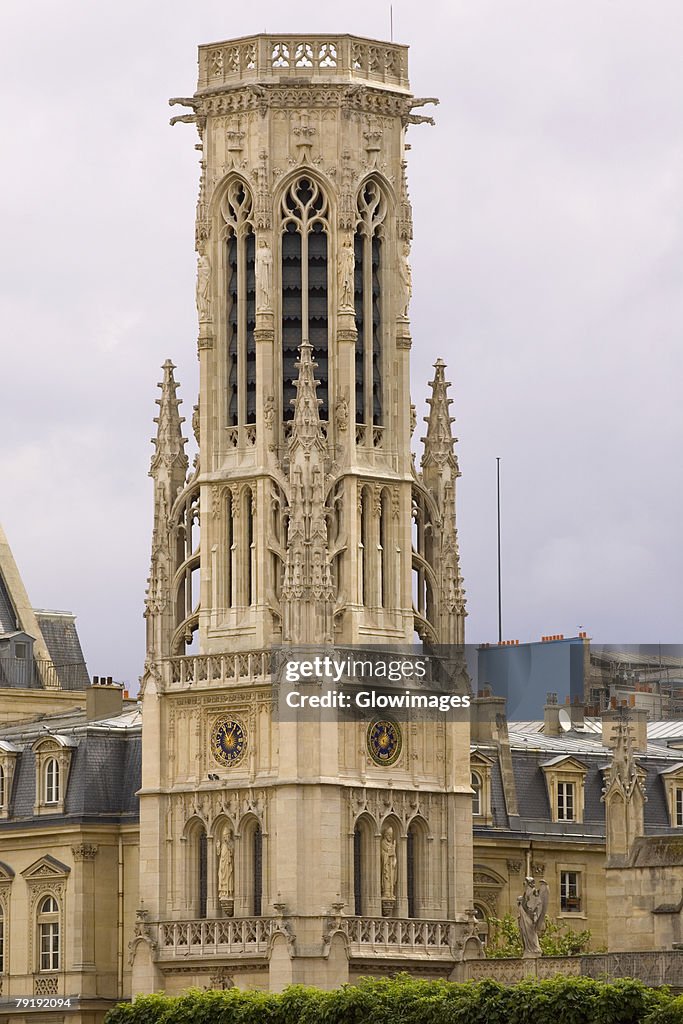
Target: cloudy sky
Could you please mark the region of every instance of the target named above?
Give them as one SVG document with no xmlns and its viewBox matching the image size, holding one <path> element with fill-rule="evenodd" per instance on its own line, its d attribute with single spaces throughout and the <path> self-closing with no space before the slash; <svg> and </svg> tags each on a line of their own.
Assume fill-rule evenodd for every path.
<svg viewBox="0 0 683 1024">
<path fill-rule="evenodd" d="M 469 641 L 496 640 L 495 458 L 502 457 L 504 635 L 522 640 L 585 628 L 598 640 L 629 643 L 681 641 L 683 297 L 682 7 L 679 0 L 394 0 L 394 39 L 410 45 L 410 78 L 415 94 L 440 96 L 436 128 L 411 127 L 410 188 L 414 207 L 413 394 L 421 406 L 437 355 L 448 360 L 463 477 L 458 497 L 462 564 L 469 596 Z M 198 169 L 193 126 L 169 127 L 168 97 L 194 92 L 197 44 L 262 31 L 346 32 L 388 39 L 390 5 L 357 0 L 302 5 L 125 0 L 109 4 L 78 0 L 4 0 L 0 14 L 0 73 L 3 110 L 0 175 L 0 444 L 1 518 L 34 605 L 75 611 L 90 671 L 135 684 L 143 665 L 143 604 L 151 528 L 150 438 L 161 362 L 173 357 L 189 422 L 197 385 L 193 226 Z"/>
</svg>

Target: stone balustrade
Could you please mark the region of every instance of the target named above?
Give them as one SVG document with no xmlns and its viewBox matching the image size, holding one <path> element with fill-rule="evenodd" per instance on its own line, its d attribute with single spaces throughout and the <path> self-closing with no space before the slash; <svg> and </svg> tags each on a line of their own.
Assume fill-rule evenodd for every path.
<svg viewBox="0 0 683 1024">
<path fill-rule="evenodd" d="M 199 91 L 203 92 L 244 81 L 261 81 L 272 79 L 279 82 L 293 76 L 324 80 L 337 79 L 360 80 L 408 89 L 407 66 L 407 47 L 348 35 L 311 35 L 301 36 L 279 35 L 258 35 L 199 47 Z"/>
<path fill-rule="evenodd" d="M 428 957 L 443 960 L 453 960 L 456 955 L 455 944 L 463 928 L 451 922 L 413 919 L 351 917 L 339 919 L 337 928 L 346 936 L 350 957 L 365 957 L 372 954 L 412 957 Z"/>
<path fill-rule="evenodd" d="M 210 685 L 221 686 L 232 683 L 239 684 L 264 681 L 270 676 L 271 660 L 270 651 L 261 650 L 229 654 L 181 656 L 167 659 L 170 675 L 168 681 L 171 689 L 177 688 L 184 689 L 187 684 L 202 686 Z"/>
<path fill-rule="evenodd" d="M 205 920 L 162 922 L 158 925 L 158 958 L 163 961 L 178 958 L 236 955 L 262 957 L 267 953 L 270 938 L 276 928 L 276 918 L 257 917 L 228 920 Z"/>
</svg>

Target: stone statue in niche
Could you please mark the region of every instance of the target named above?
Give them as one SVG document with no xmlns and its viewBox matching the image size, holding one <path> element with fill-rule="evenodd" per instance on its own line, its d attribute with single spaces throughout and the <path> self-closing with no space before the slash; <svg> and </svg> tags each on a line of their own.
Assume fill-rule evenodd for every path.
<svg viewBox="0 0 683 1024">
<path fill-rule="evenodd" d="M 210 287 L 211 267 L 210 260 L 206 254 L 198 256 L 196 292 L 196 302 L 198 314 L 200 322 L 210 321 L 211 317 Z"/>
<path fill-rule="evenodd" d="M 537 886 L 533 877 L 526 877 L 524 894 L 517 899 L 518 909 L 518 924 L 523 946 L 523 958 L 529 958 L 538 957 L 542 955 L 539 939 L 543 932 L 549 899 L 549 893 L 548 886 L 545 880 L 541 879 Z"/>
<path fill-rule="evenodd" d="M 355 263 L 354 250 L 351 241 L 347 239 L 344 241 L 339 254 L 338 275 L 339 299 L 340 308 L 350 310 L 354 310 L 354 277 Z"/>
<path fill-rule="evenodd" d="M 218 859 L 218 896 L 222 906 L 226 902 L 231 902 L 234 897 L 234 839 L 232 831 L 226 826 L 216 842 Z"/>
<path fill-rule="evenodd" d="M 402 317 L 408 317 L 408 310 L 412 294 L 412 274 L 409 257 L 410 251 L 410 245 L 406 242 L 403 247 L 403 255 L 401 259 L 399 268 L 401 279 L 403 286 L 403 302 L 401 312 Z"/>
<path fill-rule="evenodd" d="M 274 396 L 268 395 L 266 398 L 264 405 L 264 424 L 266 429 L 270 431 L 273 428 L 275 411 L 275 405 Z"/>
<path fill-rule="evenodd" d="M 271 307 L 272 277 L 272 255 L 270 247 L 266 239 L 262 238 L 259 242 L 256 254 L 256 307 L 258 311 L 269 311 Z"/>
<path fill-rule="evenodd" d="M 335 415 L 337 428 L 341 431 L 345 431 L 348 427 L 349 411 L 349 406 L 348 399 L 345 392 L 344 394 L 340 393 L 338 394 L 335 407 Z"/>
<path fill-rule="evenodd" d="M 381 856 L 381 896 L 383 901 L 394 901 L 396 897 L 397 869 L 397 863 L 396 842 L 393 830 L 390 826 L 386 826 L 382 832 L 380 852 Z"/>
</svg>

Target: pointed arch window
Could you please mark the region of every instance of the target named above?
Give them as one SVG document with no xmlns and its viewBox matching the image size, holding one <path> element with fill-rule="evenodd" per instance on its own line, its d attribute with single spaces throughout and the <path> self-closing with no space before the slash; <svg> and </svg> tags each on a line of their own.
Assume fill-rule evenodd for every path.
<svg viewBox="0 0 683 1024">
<path fill-rule="evenodd" d="M 381 426 L 383 420 L 381 331 L 382 327 L 381 279 L 383 259 L 383 237 L 387 208 L 386 197 L 376 180 L 368 179 L 359 193 L 357 207 L 358 221 L 354 239 L 355 274 L 354 287 L 354 299 L 358 336 L 356 350 L 356 422 Z"/>
<path fill-rule="evenodd" d="M 225 239 L 224 260 L 226 307 L 225 312 L 227 343 L 227 397 L 226 422 L 229 427 L 256 423 L 256 357 L 254 336 L 256 299 L 255 264 L 255 240 L 251 216 L 253 205 L 252 195 L 244 182 L 236 178 L 228 188 L 220 208 L 224 224 L 223 234 Z"/>
<path fill-rule="evenodd" d="M 253 863 L 254 867 L 253 878 L 253 916 L 261 916 L 262 912 L 263 878 L 263 839 L 260 825 L 256 824 L 253 833 Z"/>
<path fill-rule="evenodd" d="M 208 876 L 208 845 L 206 832 L 203 828 L 198 832 L 197 839 L 197 875 L 198 917 L 202 919 L 207 918 Z"/>
<path fill-rule="evenodd" d="M 357 917 L 362 915 L 362 835 L 360 827 L 357 825 L 354 831 L 353 840 L 353 878 L 354 900 L 354 913 Z"/>
<path fill-rule="evenodd" d="M 291 184 L 282 199 L 282 241 L 281 250 L 282 272 L 282 339 L 283 419 L 292 420 L 294 408 L 292 402 L 296 395 L 294 383 L 297 378 L 296 364 L 301 341 L 308 340 L 313 348 L 313 360 L 319 365 L 316 374 L 319 383 L 317 394 L 321 400 L 320 415 L 323 420 L 328 419 L 328 392 L 329 384 L 328 361 L 328 247 L 329 228 L 327 196 L 314 179 L 302 175 Z"/>
</svg>

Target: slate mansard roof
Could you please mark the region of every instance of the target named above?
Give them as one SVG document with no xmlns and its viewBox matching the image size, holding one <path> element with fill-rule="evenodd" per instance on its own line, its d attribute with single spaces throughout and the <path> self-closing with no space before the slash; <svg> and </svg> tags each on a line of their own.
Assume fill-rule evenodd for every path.
<svg viewBox="0 0 683 1024">
<path fill-rule="evenodd" d="M 112 718 L 87 722 L 84 709 L 77 709 L 66 714 L 47 716 L 33 723 L 8 726 L 0 729 L 0 744 L 8 743 L 18 750 L 8 818 L 0 821 L 0 832 L 27 827 L 50 827 L 57 819 L 81 824 L 102 822 L 115 823 L 137 823 L 139 816 L 137 792 L 141 781 L 141 713 L 137 707 Z M 63 813 L 35 815 L 36 765 L 32 744 L 51 735 L 60 737 L 72 750 Z"/>
<path fill-rule="evenodd" d="M 602 843 L 605 839 L 605 807 L 601 800 L 604 781 L 604 772 L 611 760 L 611 751 L 602 744 L 592 729 L 570 731 L 558 737 L 546 737 L 540 731 L 543 723 L 514 723 L 509 730 L 510 754 L 517 798 L 518 817 L 509 816 L 498 747 L 493 744 L 478 743 L 471 749 L 483 752 L 494 761 L 491 766 L 491 825 L 474 824 L 474 835 L 482 838 L 494 834 L 498 837 L 517 838 L 528 836 L 554 836 L 563 841 Z M 633 755 L 646 774 L 645 834 L 650 835 L 681 832 L 671 826 L 662 774 L 676 766 L 680 767 L 683 758 L 681 750 L 670 749 L 662 743 L 649 742 L 646 751 Z M 544 768 L 554 762 L 561 763 L 566 756 L 582 763 L 585 767 L 583 822 L 564 821 L 553 822 Z"/>
</svg>

